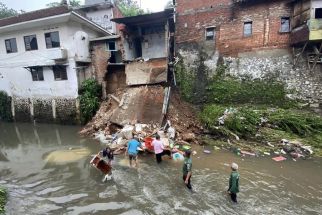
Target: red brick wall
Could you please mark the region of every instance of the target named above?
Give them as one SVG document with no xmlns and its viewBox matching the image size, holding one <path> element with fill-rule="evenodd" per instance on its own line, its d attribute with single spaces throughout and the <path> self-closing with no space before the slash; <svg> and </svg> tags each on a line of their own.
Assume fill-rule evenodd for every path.
<svg viewBox="0 0 322 215">
<path fill-rule="evenodd" d="M 284 48 L 289 46 L 289 33 L 280 33 L 281 17 L 286 16 L 290 17 L 291 11 L 291 6 L 286 3 L 286 0 L 274 0 L 248 4 L 235 5 L 229 0 L 217 0 L 213 1 L 207 0 L 177 0 L 177 14 L 178 12 L 177 25 L 176 42 L 179 43 L 196 41 L 202 43 L 205 39 L 205 28 L 209 26 L 216 26 L 216 48 L 224 55 L 236 56 L 238 53 L 261 49 Z M 253 34 L 247 38 L 243 36 L 244 21 L 253 21 Z M 212 8 L 208 7 L 212 4 Z"/>
</svg>

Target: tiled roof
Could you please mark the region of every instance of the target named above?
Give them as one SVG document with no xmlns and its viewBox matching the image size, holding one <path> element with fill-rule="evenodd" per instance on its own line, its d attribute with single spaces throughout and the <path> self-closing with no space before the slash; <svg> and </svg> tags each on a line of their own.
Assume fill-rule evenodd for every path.
<svg viewBox="0 0 322 215">
<path fill-rule="evenodd" d="M 19 23 L 48 17 L 58 15 L 67 13 L 73 10 L 71 9 L 64 5 L 64 6 L 53 7 L 39 10 L 34 11 L 25 13 L 10 17 L 2 19 L 0 19 L 0 27 Z"/>
</svg>

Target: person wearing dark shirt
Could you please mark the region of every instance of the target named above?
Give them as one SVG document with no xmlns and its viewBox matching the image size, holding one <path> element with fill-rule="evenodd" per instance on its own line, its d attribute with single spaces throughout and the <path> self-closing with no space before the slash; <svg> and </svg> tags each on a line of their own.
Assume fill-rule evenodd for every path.
<svg viewBox="0 0 322 215">
<path fill-rule="evenodd" d="M 229 183 L 228 193 L 230 194 L 231 200 L 235 203 L 237 203 L 237 194 L 239 191 L 239 178 L 240 176 L 237 170 L 238 170 L 238 165 L 236 163 L 232 163 L 231 167 L 232 171 L 230 176 Z"/>
<path fill-rule="evenodd" d="M 190 150 L 186 150 L 184 153 L 184 157 L 183 171 L 183 179 L 186 185 L 189 190 L 192 190 L 191 182 L 192 168 L 192 160 L 190 156 L 191 156 L 191 152 Z"/>
</svg>

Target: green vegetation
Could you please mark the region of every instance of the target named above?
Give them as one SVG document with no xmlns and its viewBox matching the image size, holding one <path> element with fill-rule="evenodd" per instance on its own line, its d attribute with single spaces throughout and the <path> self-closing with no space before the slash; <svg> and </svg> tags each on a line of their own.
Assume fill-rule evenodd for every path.
<svg viewBox="0 0 322 215">
<path fill-rule="evenodd" d="M 12 119 L 11 106 L 11 97 L 8 96 L 6 92 L 0 91 L 0 120 L 9 121 L 13 120 Z"/>
<path fill-rule="evenodd" d="M 220 105 L 213 105 L 206 105 L 200 115 L 201 120 L 212 133 L 225 138 L 230 138 L 233 134 L 237 135 L 245 140 L 261 142 L 268 141 L 277 143 L 282 139 L 296 140 L 304 144 L 312 145 L 317 150 L 317 154 L 322 154 L 322 118 L 309 112 L 301 110 L 287 109 L 287 110 L 279 108 L 275 109 L 269 109 L 262 106 L 256 108 L 243 106 L 235 108 L 227 107 Z M 219 118 L 223 116 L 224 120 L 223 124 L 220 125 Z"/>
<path fill-rule="evenodd" d="M 7 199 L 7 193 L 5 189 L 1 187 L 0 188 L 0 214 L 4 214 L 5 212 L 5 207 Z"/>
<path fill-rule="evenodd" d="M 63 5 L 65 2 L 65 0 L 63 0 L 59 2 L 52 2 L 45 5 L 48 7 L 57 7 Z M 82 4 L 80 4 L 80 0 L 70 0 L 70 5 L 73 7 L 78 7 Z"/>
<path fill-rule="evenodd" d="M 101 86 L 97 83 L 95 79 L 87 79 L 89 80 L 85 80 L 82 84 L 79 92 L 80 96 L 80 104 L 81 122 L 84 124 L 88 122 L 95 114 L 98 109 L 100 104 L 101 90 Z"/>
<path fill-rule="evenodd" d="M 18 12 L 15 10 L 7 7 L 4 3 L 0 2 L 0 19 L 12 16 L 18 15 Z"/>
<path fill-rule="evenodd" d="M 137 2 L 133 0 L 117 0 L 116 2 L 118 7 L 120 10 L 123 16 L 127 17 L 129 16 L 133 16 L 140 15 L 145 13 L 143 9 L 141 9 Z"/>
</svg>

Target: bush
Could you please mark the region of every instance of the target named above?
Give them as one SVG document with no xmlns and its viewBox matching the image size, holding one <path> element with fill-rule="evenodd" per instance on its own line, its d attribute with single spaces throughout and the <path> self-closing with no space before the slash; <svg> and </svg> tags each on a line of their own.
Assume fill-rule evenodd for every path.
<svg viewBox="0 0 322 215">
<path fill-rule="evenodd" d="M 11 106 L 11 97 L 8 96 L 6 92 L 0 91 L 0 120 L 9 121 L 13 120 L 12 119 Z"/>
<path fill-rule="evenodd" d="M 7 193 L 5 189 L 1 187 L 0 188 L 0 214 L 4 214 L 5 212 L 5 207 L 7 199 Z"/>
<path fill-rule="evenodd" d="M 101 91 L 101 87 L 97 82 L 96 80 L 92 79 L 88 79 L 83 82 L 79 92 L 80 96 L 80 104 L 81 120 L 82 124 L 84 124 L 88 122 L 95 114 L 99 107 L 100 103 Z"/>
<path fill-rule="evenodd" d="M 250 108 L 244 107 L 238 109 L 234 109 L 230 108 L 230 111 L 226 118 L 224 122 L 224 127 L 230 131 L 242 137 L 246 138 L 256 134 L 257 130 L 260 120 L 261 115 L 257 112 Z M 216 126 L 219 126 L 218 118 L 224 115 L 225 110 L 228 109 L 222 106 L 216 105 L 207 105 L 203 110 L 200 115 L 201 121 L 210 129 Z"/>
<path fill-rule="evenodd" d="M 287 132 L 296 134 L 302 137 L 306 137 L 314 134 L 318 134 L 318 133 L 322 134 L 322 118 L 317 116 L 310 113 L 306 113 L 292 110 L 287 110 L 279 109 L 279 110 L 269 113 L 268 118 L 269 122 L 277 126 L 278 126 L 279 129 Z"/>
<path fill-rule="evenodd" d="M 241 137 L 248 138 L 254 136 L 257 132 L 258 126 L 260 123 L 260 119 L 261 115 L 257 112 L 252 109 L 244 107 L 229 115 L 225 121 L 225 125 L 228 129 L 236 134 Z"/>
</svg>

